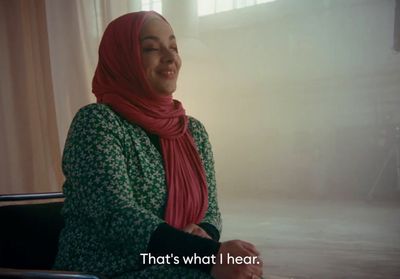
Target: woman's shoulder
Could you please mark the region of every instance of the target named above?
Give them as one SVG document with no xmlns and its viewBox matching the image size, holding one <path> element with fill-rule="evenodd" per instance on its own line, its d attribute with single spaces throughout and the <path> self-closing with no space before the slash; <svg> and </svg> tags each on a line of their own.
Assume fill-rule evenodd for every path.
<svg viewBox="0 0 400 279">
<path fill-rule="evenodd" d="M 194 117 L 190 116 L 188 116 L 189 122 L 189 128 L 194 137 L 199 136 L 204 137 L 204 136 L 208 137 L 207 131 L 206 131 L 205 127 L 202 122 Z"/>
<path fill-rule="evenodd" d="M 108 106 L 104 104 L 93 103 L 85 106 L 79 109 L 75 115 L 70 127 L 69 134 L 82 134 L 92 133 L 96 134 L 100 133 L 117 134 L 124 134 L 124 126 L 123 121 L 119 115 L 115 112 Z"/>
<path fill-rule="evenodd" d="M 205 128 L 201 121 L 196 118 L 192 116 L 188 116 L 189 121 L 189 125 L 190 129 L 201 129 L 201 130 L 205 129 Z"/>
<path fill-rule="evenodd" d="M 80 108 L 74 117 L 73 124 L 78 125 L 76 124 L 82 123 L 86 126 L 108 126 L 110 127 L 121 126 L 123 121 L 121 117 L 108 106 L 104 104 L 92 103 Z"/>
<path fill-rule="evenodd" d="M 128 136 L 137 138 L 143 136 L 143 132 L 142 128 L 138 125 L 127 120 L 120 115 L 116 112 L 109 106 L 105 104 L 93 103 L 83 107 L 77 112 L 71 125 L 70 129 L 75 130 L 79 130 L 92 131 L 96 133 L 101 133 L 105 132 L 111 135 L 117 136 L 120 138 L 125 138 Z"/>
<path fill-rule="evenodd" d="M 92 118 L 101 117 L 101 118 L 105 117 L 109 118 L 109 117 L 113 118 L 117 117 L 117 114 L 108 106 L 104 104 L 96 103 L 91 103 L 79 109 L 75 117 L 87 117 Z"/>
</svg>

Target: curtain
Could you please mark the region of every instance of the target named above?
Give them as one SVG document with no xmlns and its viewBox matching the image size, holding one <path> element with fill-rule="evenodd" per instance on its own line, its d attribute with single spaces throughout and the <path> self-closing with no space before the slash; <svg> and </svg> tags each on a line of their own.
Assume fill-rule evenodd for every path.
<svg viewBox="0 0 400 279">
<path fill-rule="evenodd" d="M 97 62 L 97 51 L 101 36 L 105 28 L 110 21 L 115 18 L 130 11 L 134 11 L 140 8 L 139 1 L 119 0 L 121 1 L 99 0 L 47 0 L 46 5 L 48 32 L 49 36 L 50 56 L 55 103 L 57 110 L 57 123 L 60 146 L 62 150 L 65 141 L 70 123 L 77 110 L 86 104 L 96 101 L 91 91 L 91 81 Z"/>
<path fill-rule="evenodd" d="M 102 34 L 108 22 L 119 15 L 140 9 L 140 1 L 124 0 L 120 1 L 100 0 L 0 0 L 0 161 L 0 194 L 55 191 L 61 191 L 63 179 L 61 168 L 61 156 L 70 123 L 74 115 L 80 107 L 95 101 L 91 91 L 91 80 L 97 61 L 97 48 Z"/>
<path fill-rule="evenodd" d="M 55 110 L 52 81 L 51 79 L 46 17 L 44 0 L 20 0 L 12 1 L 0 0 L 0 9 L 0 67 L 0 152 L 1 156 L 0 165 L 0 193 L 9 193 L 54 191 L 59 189 L 62 181 L 62 175 L 60 169 L 60 148 L 58 137 L 57 125 L 55 119 Z"/>
</svg>

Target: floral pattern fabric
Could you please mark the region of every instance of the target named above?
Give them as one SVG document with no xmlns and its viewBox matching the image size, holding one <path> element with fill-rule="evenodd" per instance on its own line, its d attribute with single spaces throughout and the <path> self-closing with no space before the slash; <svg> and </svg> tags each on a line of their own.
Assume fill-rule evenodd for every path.
<svg viewBox="0 0 400 279">
<path fill-rule="evenodd" d="M 167 191 L 162 156 L 151 142 L 145 131 L 140 127 L 125 120 L 105 104 L 91 104 L 81 109 L 74 118 L 70 128 L 64 150 L 62 166 L 66 179 L 63 188 L 65 196 L 63 211 L 65 226 L 60 235 L 59 249 L 54 268 L 58 269 L 99 273 L 112 278 L 210 278 L 210 276 L 201 271 L 180 266 L 164 265 L 147 267 L 143 269 L 141 253 L 146 253 L 148 243 L 152 234 L 159 224 L 163 222 L 164 211 L 167 199 Z M 217 202 L 213 155 L 206 130 L 198 120 L 190 117 L 189 127 L 206 171 L 209 201 L 208 211 L 203 221 L 212 224 L 221 232 L 221 218 Z"/>
</svg>

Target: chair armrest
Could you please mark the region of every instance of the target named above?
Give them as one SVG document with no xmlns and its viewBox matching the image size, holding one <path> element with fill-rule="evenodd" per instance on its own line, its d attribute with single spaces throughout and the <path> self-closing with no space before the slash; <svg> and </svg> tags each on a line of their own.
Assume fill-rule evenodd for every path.
<svg viewBox="0 0 400 279">
<path fill-rule="evenodd" d="M 82 272 L 61 271 L 57 270 L 36 270 L 20 269 L 16 269 L 0 268 L 0 278 L 27 278 L 31 279 L 35 278 L 39 279 L 106 279 L 106 277 L 96 274 L 90 274 Z"/>
<path fill-rule="evenodd" d="M 0 202 L 7 201 L 21 201 L 32 200 L 49 199 L 64 198 L 64 194 L 61 192 L 46 192 L 44 193 L 39 193 L 19 194 L 6 194 L 0 195 Z"/>
</svg>

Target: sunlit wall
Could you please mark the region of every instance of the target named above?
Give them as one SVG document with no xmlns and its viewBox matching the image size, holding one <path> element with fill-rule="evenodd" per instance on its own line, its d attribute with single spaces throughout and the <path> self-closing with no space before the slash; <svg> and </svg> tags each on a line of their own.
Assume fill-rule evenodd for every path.
<svg viewBox="0 0 400 279">
<path fill-rule="evenodd" d="M 366 198 L 374 184 L 377 176 L 396 139 L 395 127 L 400 121 L 400 54 L 392 50 L 395 1 L 351 0 L 347 1 L 278 0 L 260 4 L 197 17 L 197 6 L 192 4 L 181 6 L 182 11 L 170 1 L 164 1 L 163 13 L 175 28 L 183 61 L 177 98 L 183 101 L 188 113 L 198 118 L 206 125 L 214 148 L 219 189 L 225 195 L 268 196 Z M 389 194 L 396 189 L 395 161 L 390 159 L 373 194 Z M 182 13 L 192 17 L 181 17 Z"/>
</svg>

